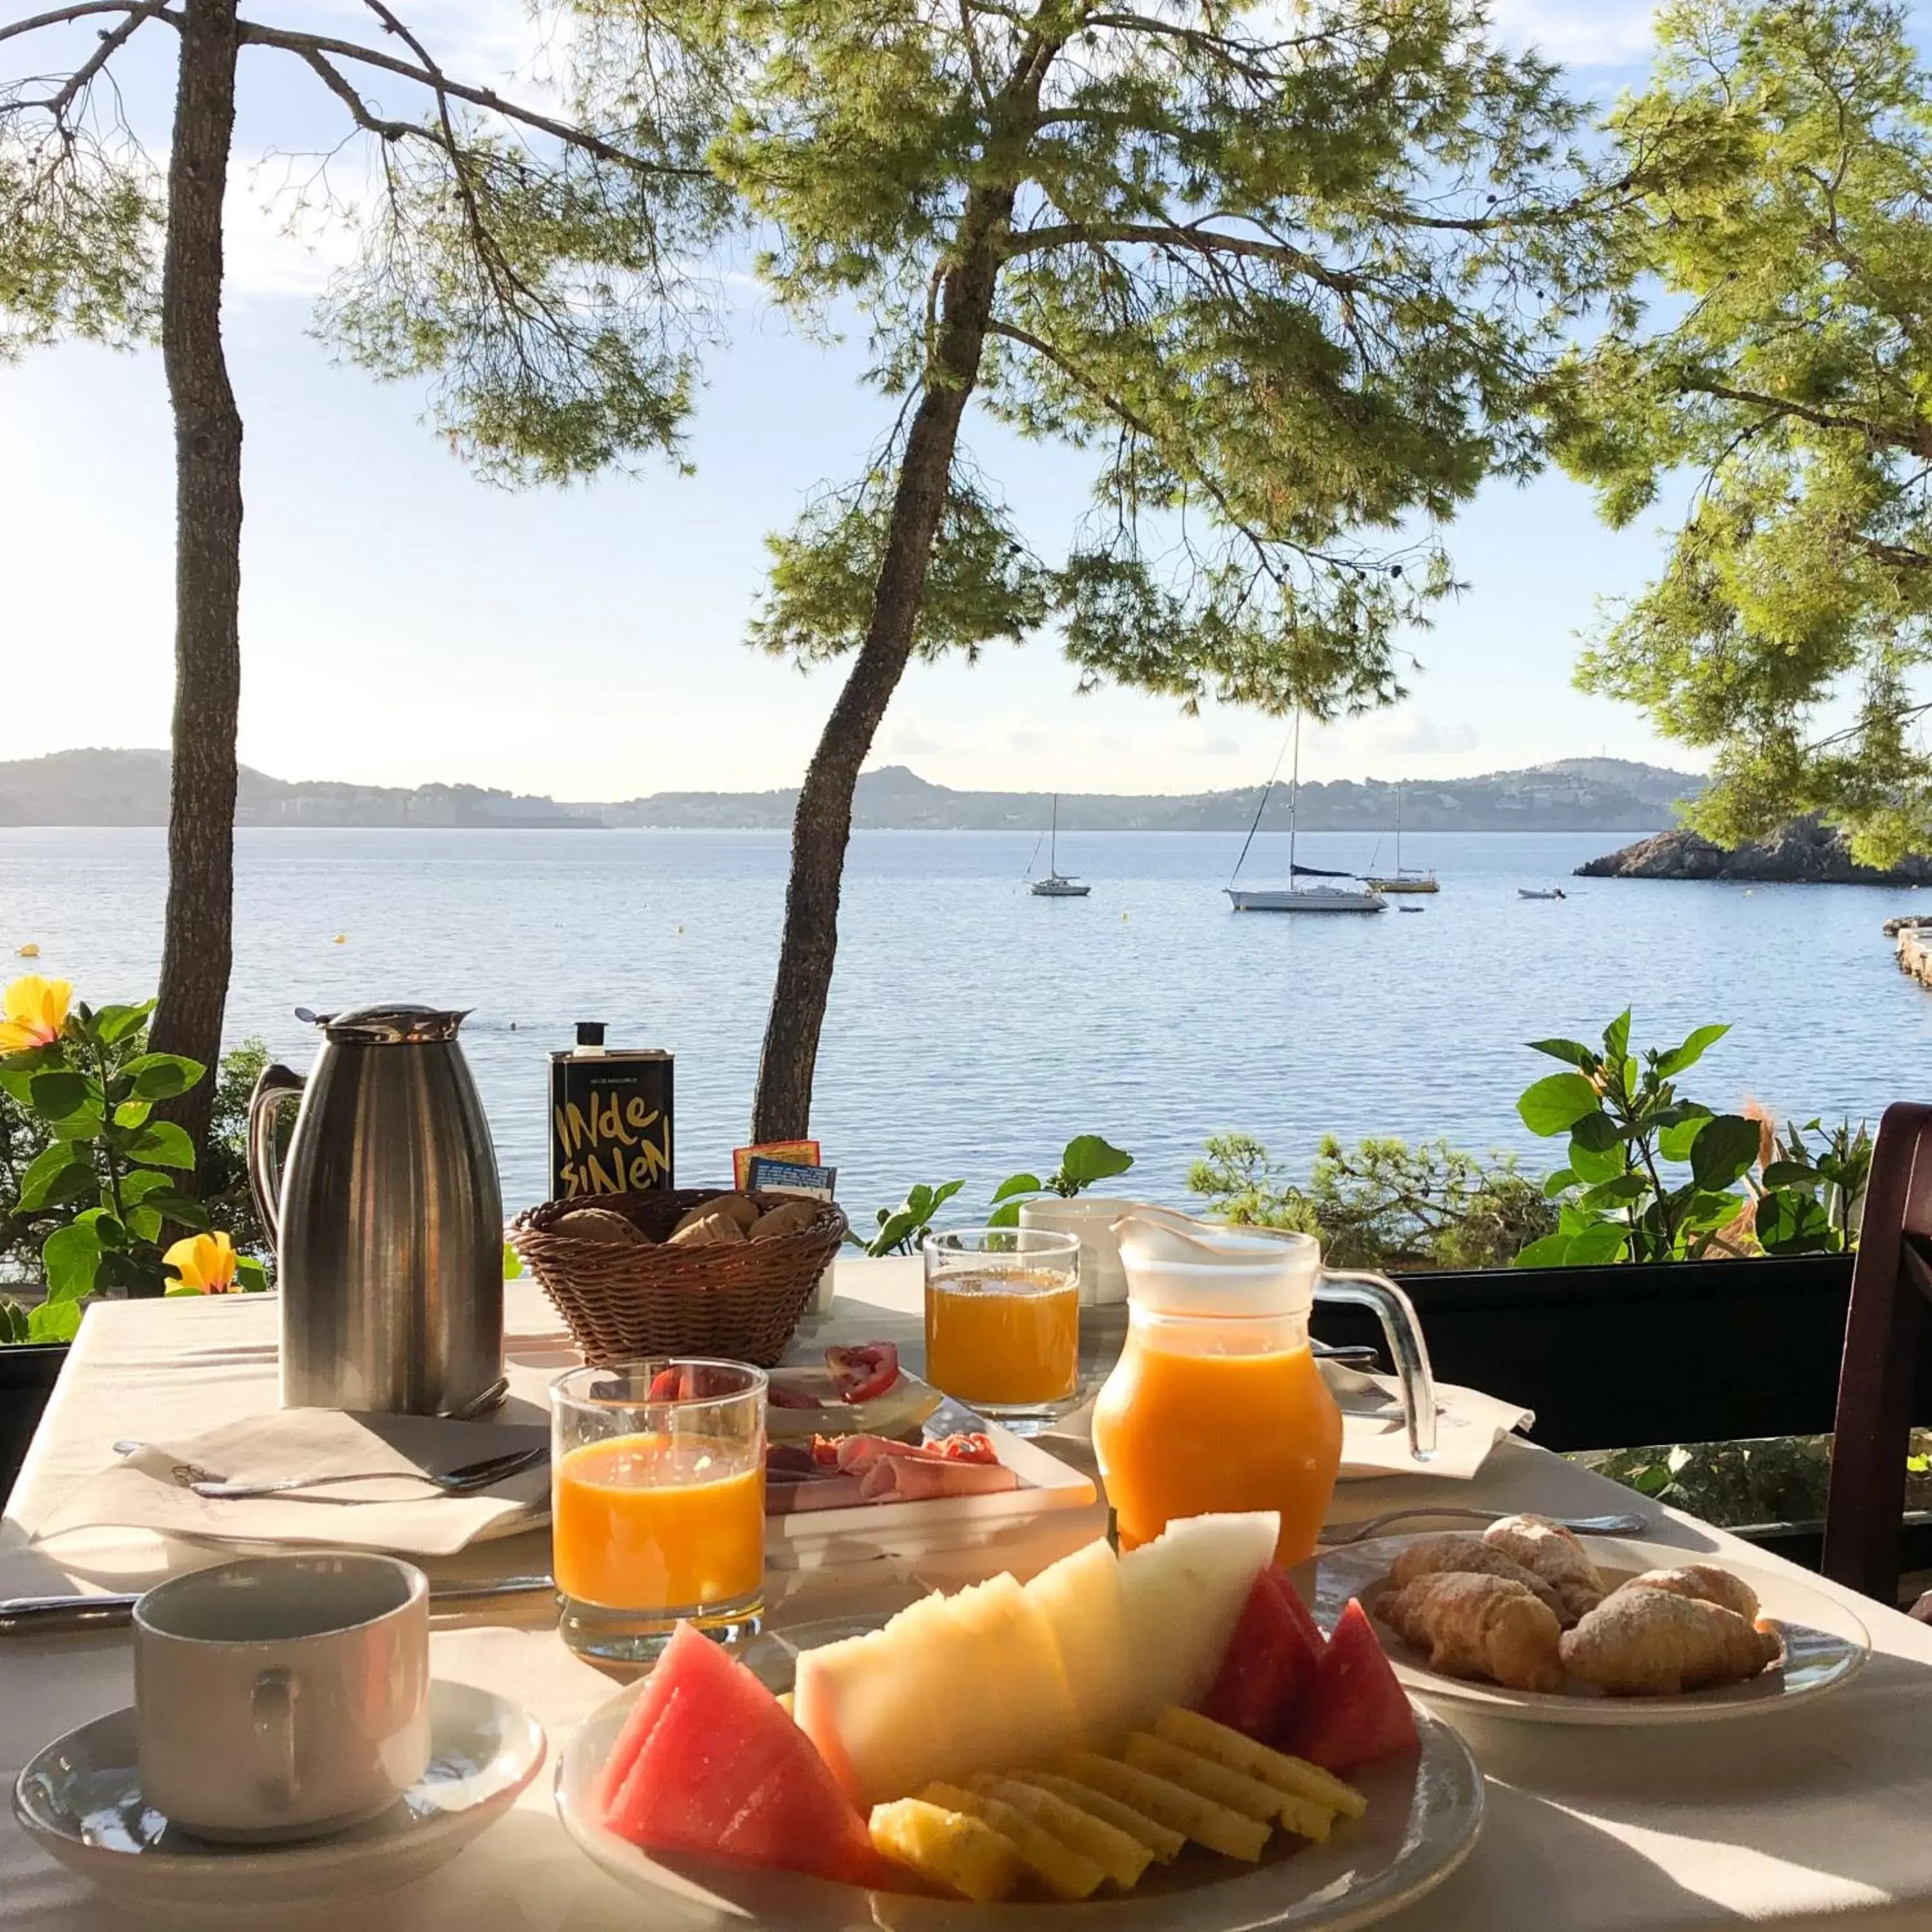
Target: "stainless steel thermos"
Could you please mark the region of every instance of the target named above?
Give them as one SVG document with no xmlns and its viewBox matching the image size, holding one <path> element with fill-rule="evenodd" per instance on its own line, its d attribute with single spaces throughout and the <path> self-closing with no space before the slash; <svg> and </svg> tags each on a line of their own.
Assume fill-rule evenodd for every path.
<svg viewBox="0 0 1932 1932">
<path fill-rule="evenodd" d="M 281 1306 L 280 1391 L 284 1405 L 422 1414 L 458 1412 L 490 1388 L 502 1373 L 503 1324 L 502 1201 L 488 1123 L 456 1036 L 465 1013 L 397 1004 L 328 1016 L 298 1012 L 322 1029 L 324 1044 L 306 1081 L 279 1064 L 266 1068 L 250 1097 L 248 1164 L 256 1202 L 275 1251 Z M 301 1100 L 284 1162 L 276 1159 L 275 1117 L 282 1102 Z"/>
</svg>

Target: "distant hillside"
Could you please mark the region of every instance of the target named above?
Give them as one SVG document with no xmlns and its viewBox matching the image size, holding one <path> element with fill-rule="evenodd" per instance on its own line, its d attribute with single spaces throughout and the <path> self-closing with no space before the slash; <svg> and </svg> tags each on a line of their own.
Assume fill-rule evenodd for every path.
<svg viewBox="0 0 1932 1932">
<path fill-rule="evenodd" d="M 413 788 L 367 787 L 329 782 L 290 783 L 244 766 L 240 769 L 236 818 L 237 825 L 476 828 L 529 827 L 601 829 L 600 821 L 550 801 L 465 785 L 430 784 Z M 52 754 L 39 758 L 0 764 L 0 824 L 129 826 L 164 825 L 167 818 L 170 760 L 166 751 L 86 749 Z"/>
<path fill-rule="evenodd" d="M 1678 800 L 1695 796 L 1702 783 L 1696 776 L 1629 760 L 1581 758 L 1464 779 L 1405 780 L 1401 785 L 1403 828 L 1417 832 L 1520 830 L 1642 830 L 1670 826 Z M 854 825 L 864 829 L 1030 830 L 1045 824 L 1052 802 L 1048 793 L 962 792 L 928 782 L 902 766 L 887 766 L 861 776 L 854 800 Z M 1190 795 L 1060 794 L 1059 816 L 1062 831 L 1245 830 L 1262 799 L 1259 786 Z M 790 789 L 758 793 L 662 793 L 622 803 L 575 806 L 613 825 L 663 827 L 788 828 L 797 796 Z M 1393 782 L 1372 780 L 1304 783 L 1298 819 L 1304 830 L 1388 830 L 1395 824 L 1397 787 Z M 1266 824 L 1285 820 L 1288 786 L 1277 783 Z"/>
<path fill-rule="evenodd" d="M 666 792 L 616 803 L 567 803 L 461 784 L 381 788 L 326 782 L 290 782 L 242 768 L 236 822 L 243 826 L 595 829 L 606 826 L 788 830 L 797 797 L 794 789 L 752 793 Z M 1631 761 L 1582 758 L 1468 778 L 1408 780 L 1401 785 L 1402 826 L 1408 831 L 1573 830 L 1648 832 L 1671 825 L 1676 801 L 1696 794 L 1702 782 L 1691 775 Z M 160 750 L 82 750 L 0 764 L 0 825 L 163 825 L 167 814 L 168 755 Z M 902 766 L 867 772 L 858 782 L 854 820 L 860 829 L 1035 830 L 1046 824 L 1049 794 L 962 791 L 930 783 Z M 1246 830 L 1262 800 L 1259 786 L 1192 795 L 1061 794 L 1058 811 L 1062 831 Z M 1298 822 L 1310 830 L 1390 830 L 1396 820 L 1396 784 L 1371 779 L 1304 784 Z M 1277 784 L 1264 822 L 1276 827 L 1286 821 L 1287 786 Z"/>
</svg>

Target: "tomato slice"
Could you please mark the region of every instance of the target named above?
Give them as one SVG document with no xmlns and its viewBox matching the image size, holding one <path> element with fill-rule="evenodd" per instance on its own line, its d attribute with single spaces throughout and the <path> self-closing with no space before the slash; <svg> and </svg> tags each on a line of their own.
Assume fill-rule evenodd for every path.
<svg viewBox="0 0 1932 1932">
<path fill-rule="evenodd" d="M 898 1352 L 896 1346 L 886 1342 L 847 1347 L 833 1347 L 825 1351 L 825 1360 L 841 1400 L 852 1405 L 879 1397 L 895 1384 L 900 1375 Z"/>
<path fill-rule="evenodd" d="M 768 1403 L 772 1408 L 793 1410 L 813 1410 L 821 1406 L 812 1395 L 790 1385 L 774 1381 L 768 1384 Z"/>
<path fill-rule="evenodd" d="M 971 1464 L 998 1466 L 1000 1460 L 994 1444 L 984 1432 L 973 1432 L 958 1433 L 928 1442 L 926 1446 L 946 1460 Z"/>
<path fill-rule="evenodd" d="M 656 1372 L 647 1390 L 646 1400 L 650 1402 L 668 1402 L 680 1400 L 683 1393 L 680 1371 L 674 1367 L 668 1367 Z"/>
</svg>

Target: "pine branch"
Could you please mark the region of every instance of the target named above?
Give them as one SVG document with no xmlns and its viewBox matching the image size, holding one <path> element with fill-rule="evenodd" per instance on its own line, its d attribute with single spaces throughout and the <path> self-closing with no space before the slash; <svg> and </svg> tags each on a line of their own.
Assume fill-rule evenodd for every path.
<svg viewBox="0 0 1932 1932">
<path fill-rule="evenodd" d="M 1292 244 L 1193 224 L 1115 223 L 1070 223 L 1048 225 L 1016 232 L 1005 250 L 1010 256 L 1076 245 L 1142 244 L 1154 248 L 1179 249 L 1202 254 L 1258 259 L 1290 267 L 1338 293 L 1368 293 L 1373 285 L 1348 271 L 1334 268 Z"/>
<path fill-rule="evenodd" d="M 52 26 L 67 24 L 85 17 L 108 14 L 149 15 L 158 14 L 178 26 L 179 16 L 164 14 L 159 7 L 148 5 L 145 0 L 76 0 L 76 4 L 60 8 L 7 25 L 0 25 L 0 42 Z"/>
</svg>

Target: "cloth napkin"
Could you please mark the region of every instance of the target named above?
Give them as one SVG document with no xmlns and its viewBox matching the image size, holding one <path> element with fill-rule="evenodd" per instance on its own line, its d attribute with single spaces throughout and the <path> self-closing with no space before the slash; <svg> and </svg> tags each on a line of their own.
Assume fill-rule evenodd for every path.
<svg viewBox="0 0 1932 1932">
<path fill-rule="evenodd" d="M 456 1497 L 408 1479 L 321 1486 L 256 1500 L 199 1497 L 186 1485 L 203 1477 L 252 1482 L 385 1469 L 445 1473 L 483 1458 L 548 1442 L 548 1429 L 540 1425 L 461 1422 L 432 1417 L 379 1415 L 298 1408 L 250 1417 L 193 1438 L 143 1446 L 83 1484 L 41 1522 L 33 1540 L 46 1543 L 68 1532 L 109 1526 L 238 1544 L 359 1548 L 425 1557 L 452 1554 L 472 1542 L 518 1533 L 542 1522 L 548 1513 L 550 1472 L 546 1460 L 485 1491 Z"/>
<path fill-rule="evenodd" d="M 1344 1431 L 1341 1479 L 1420 1474 L 1466 1480 L 1474 1478 L 1496 1444 L 1514 1431 L 1533 1424 L 1534 1412 L 1475 1390 L 1437 1383 L 1437 1448 L 1428 1460 L 1419 1462 L 1410 1452 L 1399 1383 L 1393 1378 L 1362 1373 L 1331 1360 L 1322 1362 L 1322 1372 L 1343 1413 Z"/>
</svg>

